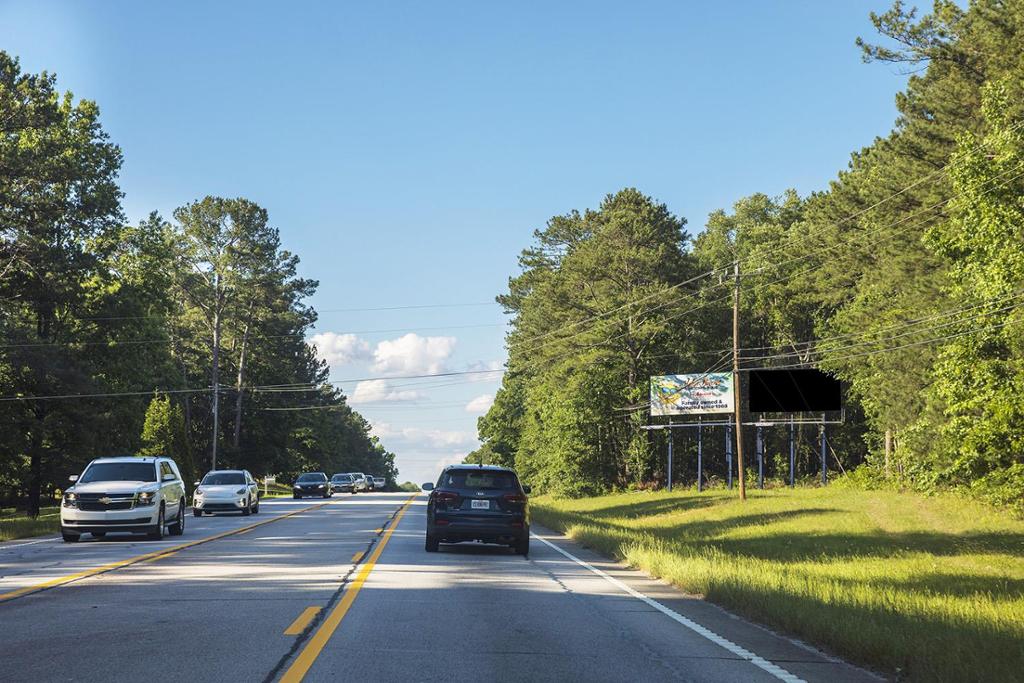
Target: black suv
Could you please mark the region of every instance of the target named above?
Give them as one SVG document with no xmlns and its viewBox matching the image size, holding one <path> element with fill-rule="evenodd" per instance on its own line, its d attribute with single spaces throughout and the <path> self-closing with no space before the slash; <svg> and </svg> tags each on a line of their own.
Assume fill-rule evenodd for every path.
<svg viewBox="0 0 1024 683">
<path fill-rule="evenodd" d="M 293 488 L 293 498 L 298 499 L 307 496 L 315 496 L 325 498 L 331 497 L 332 493 L 327 476 L 321 472 L 313 472 L 311 473 L 303 473 L 297 478 Z"/>
<path fill-rule="evenodd" d="M 437 552 L 440 542 L 477 541 L 508 545 L 518 554 L 526 556 L 529 551 L 530 520 L 527 495 L 531 487 L 521 485 L 515 472 L 507 467 L 458 465 L 445 468 L 435 485 L 428 483 L 423 485 L 423 490 L 430 491 L 427 510 L 426 551 Z"/>
</svg>

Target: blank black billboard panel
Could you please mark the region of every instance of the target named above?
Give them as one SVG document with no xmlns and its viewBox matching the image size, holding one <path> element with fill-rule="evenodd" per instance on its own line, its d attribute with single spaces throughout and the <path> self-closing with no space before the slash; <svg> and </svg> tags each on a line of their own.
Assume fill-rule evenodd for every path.
<svg viewBox="0 0 1024 683">
<path fill-rule="evenodd" d="M 841 385 L 838 379 L 822 371 L 811 369 L 797 370 L 750 370 L 747 386 L 750 413 L 784 412 L 821 412 L 841 410 Z"/>
</svg>

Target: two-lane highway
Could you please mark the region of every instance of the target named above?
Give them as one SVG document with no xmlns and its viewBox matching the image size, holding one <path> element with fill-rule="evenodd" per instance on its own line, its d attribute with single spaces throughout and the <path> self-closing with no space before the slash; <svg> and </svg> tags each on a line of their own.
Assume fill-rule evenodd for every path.
<svg viewBox="0 0 1024 683">
<path fill-rule="evenodd" d="M 598 681 L 673 680 L 741 681 L 756 680 L 871 681 L 871 675 L 769 632 L 600 557 L 556 535 L 537 528 L 528 560 L 501 548 L 477 545 L 443 546 L 438 554 L 423 551 L 425 496 L 373 494 L 319 501 L 266 501 L 259 516 L 191 519 L 185 536 L 157 542 L 118 537 L 69 545 L 53 541 L 0 544 L 0 680 L 20 681 L 141 679 L 149 681 L 370 680 L 575 680 Z"/>
</svg>

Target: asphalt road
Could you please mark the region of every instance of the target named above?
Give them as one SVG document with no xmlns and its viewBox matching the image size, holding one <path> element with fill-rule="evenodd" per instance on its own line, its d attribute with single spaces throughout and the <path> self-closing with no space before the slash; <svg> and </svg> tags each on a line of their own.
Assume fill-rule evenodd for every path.
<svg viewBox="0 0 1024 683">
<path fill-rule="evenodd" d="M 831 682 L 878 680 L 871 675 L 606 560 L 551 532 L 536 527 L 529 560 L 501 548 L 478 545 L 443 546 L 438 554 L 423 550 L 425 497 L 402 494 L 362 494 L 323 501 L 266 500 L 258 516 L 189 517 L 185 535 L 157 542 L 117 536 L 71 544 L 49 539 L 0 544 L 0 681 L 292 681 L 303 680 L 628 681 L 649 680 L 734 681 L 822 680 Z"/>
</svg>

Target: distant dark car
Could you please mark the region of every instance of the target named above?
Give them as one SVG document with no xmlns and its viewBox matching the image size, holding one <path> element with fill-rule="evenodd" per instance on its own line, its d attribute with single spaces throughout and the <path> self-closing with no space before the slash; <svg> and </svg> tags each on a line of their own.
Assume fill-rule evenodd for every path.
<svg viewBox="0 0 1024 683">
<path fill-rule="evenodd" d="M 430 492 L 427 509 L 426 552 L 437 552 L 440 542 L 451 543 L 470 541 L 508 545 L 518 554 L 526 556 L 529 551 L 530 516 L 528 506 L 529 486 L 522 486 L 515 472 L 505 467 L 456 465 L 445 468 L 435 485 L 427 483 L 421 488 Z"/>
<path fill-rule="evenodd" d="M 330 482 L 330 488 L 332 493 L 336 492 L 340 493 L 347 492 L 353 494 L 355 493 L 353 477 L 349 474 L 343 473 L 339 473 L 332 476 Z"/>
<path fill-rule="evenodd" d="M 330 498 L 332 494 L 327 475 L 321 472 L 314 472 L 312 473 L 305 473 L 300 475 L 293 486 L 293 498 L 297 499 L 308 496 L 313 496 L 325 498 Z"/>
</svg>

